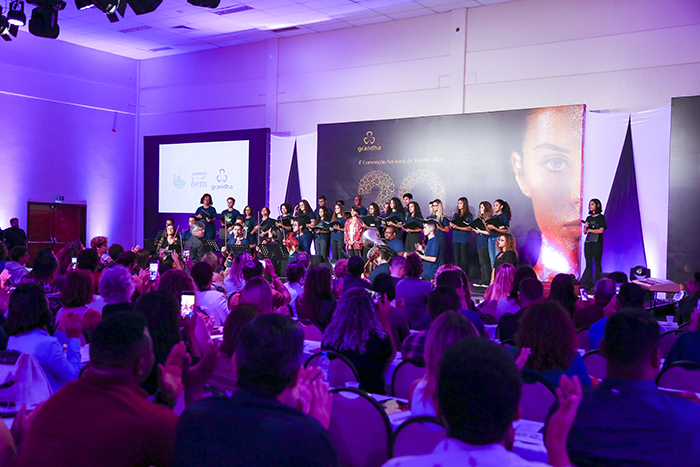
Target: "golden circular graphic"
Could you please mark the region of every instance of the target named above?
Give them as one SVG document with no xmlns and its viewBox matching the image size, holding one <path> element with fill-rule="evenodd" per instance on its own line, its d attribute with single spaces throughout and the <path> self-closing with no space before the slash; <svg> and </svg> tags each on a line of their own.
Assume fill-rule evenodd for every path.
<svg viewBox="0 0 700 467">
<path fill-rule="evenodd" d="M 379 191 L 375 200 L 374 201 L 381 207 L 393 197 L 395 192 L 395 184 L 391 176 L 385 172 L 380 170 L 374 170 L 364 175 L 359 182 L 358 189 L 358 195 L 364 195 L 371 194 L 373 188 L 378 187 Z"/>
<path fill-rule="evenodd" d="M 436 199 L 439 199 L 445 201 L 445 187 L 441 178 L 433 171 L 425 169 L 420 169 L 409 173 L 402 182 L 399 189 L 399 193 L 405 193 L 413 191 L 414 186 L 423 183 L 428 185 L 432 191 Z"/>
</svg>

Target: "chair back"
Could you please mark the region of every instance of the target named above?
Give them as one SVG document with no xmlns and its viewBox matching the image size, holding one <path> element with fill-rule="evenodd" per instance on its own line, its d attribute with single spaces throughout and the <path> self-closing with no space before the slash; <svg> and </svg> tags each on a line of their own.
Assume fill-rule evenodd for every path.
<svg viewBox="0 0 700 467">
<path fill-rule="evenodd" d="M 0 356 L 0 415 L 11 415 L 17 412 L 20 407 L 26 403 L 28 410 L 49 398 L 53 392 L 46 376 L 37 359 L 32 355 L 11 351 L 1 351 Z"/>
<path fill-rule="evenodd" d="M 321 342 L 323 338 L 323 333 L 316 325 L 312 324 L 305 325 L 307 324 L 300 323 L 301 327 L 304 332 L 304 340 L 316 341 Z"/>
<path fill-rule="evenodd" d="M 405 399 L 409 399 L 409 390 L 413 382 L 421 378 L 425 375 L 425 363 L 413 360 L 405 360 L 398 365 L 394 371 L 392 377 L 391 390 L 394 397 Z"/>
<path fill-rule="evenodd" d="M 438 443 L 447 437 L 447 430 L 443 425 L 436 417 L 424 416 L 410 418 L 401 424 L 397 429 L 394 435 L 394 440 L 392 453 L 394 457 L 422 455 L 432 453 Z"/>
<path fill-rule="evenodd" d="M 328 378 L 330 388 L 344 388 L 346 382 L 359 382 L 359 375 L 355 367 L 352 362 L 342 355 L 331 350 L 324 350 L 328 355 L 330 366 Z M 322 352 L 317 352 L 308 358 L 304 364 L 304 368 L 311 366 L 319 366 L 318 360 L 322 357 Z"/>
<path fill-rule="evenodd" d="M 583 356 L 583 360 L 589 375 L 594 377 L 602 381 L 606 376 L 607 368 L 607 363 L 605 359 L 601 355 L 599 350 L 590 350 Z"/>
<path fill-rule="evenodd" d="M 676 361 L 668 367 L 663 370 L 657 377 L 656 383 L 659 388 L 672 389 L 683 391 L 696 393 L 700 392 L 700 364 L 689 361 Z"/>
<path fill-rule="evenodd" d="M 669 330 L 671 331 L 664 332 L 661 336 L 659 346 L 659 357 L 663 359 L 667 358 L 669 354 L 671 349 L 675 343 L 678 337 L 678 333 L 677 330 Z"/>
<path fill-rule="evenodd" d="M 577 331 L 577 337 L 578 341 L 577 345 L 577 349 L 582 349 L 587 351 L 590 350 L 589 333 L 589 328 L 582 328 Z"/>
<path fill-rule="evenodd" d="M 390 452 L 392 437 L 392 429 L 386 412 L 369 394 L 362 390 L 350 388 L 338 388 L 330 390 L 333 396 L 329 433 L 330 438 L 338 454 L 339 466 L 344 467 L 380 467 L 391 457 Z"/>
<path fill-rule="evenodd" d="M 537 375 L 527 372 L 523 372 L 524 382 L 522 386 L 522 395 L 520 403 L 523 419 L 540 422 L 545 422 L 547 416 L 550 408 L 555 401 L 555 395 L 553 389 L 547 381 Z"/>
</svg>

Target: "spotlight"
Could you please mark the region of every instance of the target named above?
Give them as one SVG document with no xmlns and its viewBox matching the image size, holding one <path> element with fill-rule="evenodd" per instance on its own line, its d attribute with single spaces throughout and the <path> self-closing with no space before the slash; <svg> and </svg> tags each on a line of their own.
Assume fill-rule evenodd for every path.
<svg viewBox="0 0 700 467">
<path fill-rule="evenodd" d="M 7 16 L 8 20 L 11 25 L 20 26 L 25 26 L 26 22 L 26 16 L 24 12 L 24 4 L 21 0 L 16 0 L 10 3 L 10 10 Z"/>
<path fill-rule="evenodd" d="M 119 0 L 94 0 L 94 5 L 99 9 L 105 13 L 109 15 L 114 14 L 119 6 Z"/>
<path fill-rule="evenodd" d="M 29 31 L 34 35 L 41 37 L 52 38 L 54 39 L 58 37 L 60 29 L 57 23 L 58 15 L 56 7 L 40 5 L 33 9 L 30 21 L 29 22 Z M 61 2 L 65 6 L 65 3 Z"/>
<path fill-rule="evenodd" d="M 189 3 L 196 6 L 212 8 L 216 8 L 220 5 L 220 0 L 188 0 L 188 4 Z"/>
<path fill-rule="evenodd" d="M 7 18 L 6 17 L 2 15 L 2 9 L 0 6 L 0 37 L 1 37 L 6 41 L 11 41 L 10 35 L 10 25 Z"/>
<path fill-rule="evenodd" d="M 90 8 L 94 6 L 94 4 L 92 0 L 75 0 L 76 6 L 78 10 L 84 10 Z"/>
</svg>

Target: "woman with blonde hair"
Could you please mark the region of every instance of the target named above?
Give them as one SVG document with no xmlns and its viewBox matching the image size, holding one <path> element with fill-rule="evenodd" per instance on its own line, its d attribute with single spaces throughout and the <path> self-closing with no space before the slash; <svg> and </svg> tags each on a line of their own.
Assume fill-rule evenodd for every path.
<svg viewBox="0 0 700 467">
<path fill-rule="evenodd" d="M 273 307 L 272 290 L 270 285 L 263 277 L 255 277 L 247 281 L 240 294 L 239 305 L 246 304 L 252 305 L 256 307 L 261 315 L 264 314 L 268 314 L 273 312 Z"/>
<path fill-rule="evenodd" d="M 414 382 L 409 392 L 411 396 L 411 411 L 413 416 L 437 416 L 438 408 L 436 393 L 436 386 L 440 360 L 445 350 L 454 343 L 468 337 L 478 337 L 478 333 L 475 327 L 467 318 L 456 312 L 449 311 L 440 315 L 431 325 L 427 335 L 424 354 L 426 365 L 426 369 L 424 377 Z"/>
<path fill-rule="evenodd" d="M 499 236 L 497 240 L 497 244 L 498 252 L 495 258 L 494 267 L 492 271 L 492 280 L 500 266 L 504 264 L 510 264 L 517 268 L 517 255 L 515 239 L 510 233 L 506 233 Z"/>
<path fill-rule="evenodd" d="M 242 290 L 245 283 L 242 272 L 243 270 L 243 266 L 248 260 L 252 260 L 252 256 L 247 253 L 241 253 L 234 258 L 230 267 L 230 271 L 224 282 L 224 287 L 226 288 L 226 292 L 229 297 L 233 294 Z"/>
<path fill-rule="evenodd" d="M 433 219 L 439 224 L 436 226 L 435 235 L 439 240 L 444 243 L 445 236 L 449 229 L 450 220 L 445 214 L 443 203 L 440 199 L 436 199 L 430 203 L 431 209 L 431 215 L 426 219 Z"/>
</svg>

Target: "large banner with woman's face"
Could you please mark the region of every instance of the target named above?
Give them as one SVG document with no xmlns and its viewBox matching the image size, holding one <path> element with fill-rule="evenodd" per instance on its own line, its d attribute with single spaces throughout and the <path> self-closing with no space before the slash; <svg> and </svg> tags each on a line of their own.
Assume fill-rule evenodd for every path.
<svg viewBox="0 0 700 467">
<path fill-rule="evenodd" d="M 374 201 L 381 207 L 393 197 L 400 197 L 410 192 L 421 207 L 424 217 L 428 216 L 428 203 L 437 198 L 442 200 L 450 217 L 455 214 L 459 197 L 468 197 L 470 212 L 477 217 L 479 202 L 503 199 L 510 205 L 512 216 L 509 232 L 515 236 L 521 264 L 533 265 L 543 280 L 559 272 L 576 274 L 579 269 L 579 241 L 581 234 L 581 191 L 583 134 L 585 105 L 577 105 L 523 110 L 390 120 L 318 125 L 318 194 L 327 196 L 329 204 L 342 199 L 348 210 L 357 194 L 363 197 L 363 207 Z"/>
</svg>

